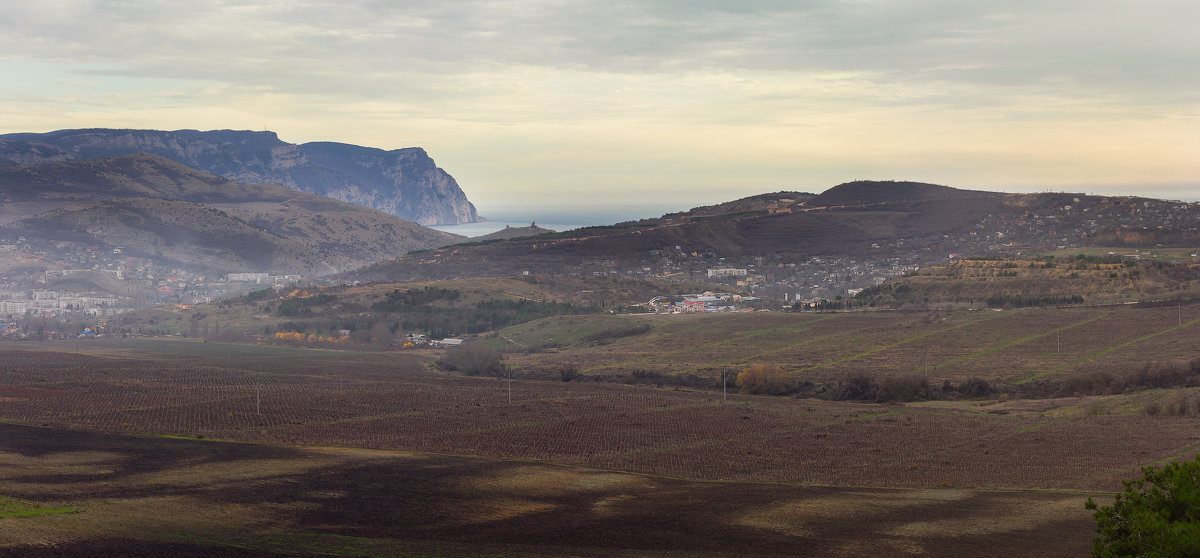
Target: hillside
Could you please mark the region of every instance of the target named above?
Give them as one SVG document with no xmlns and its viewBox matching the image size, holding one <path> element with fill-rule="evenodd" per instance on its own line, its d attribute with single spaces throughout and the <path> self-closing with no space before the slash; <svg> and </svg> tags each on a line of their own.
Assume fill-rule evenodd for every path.
<svg viewBox="0 0 1200 558">
<path fill-rule="evenodd" d="M 812 207 L 829 207 L 862 206 L 911 203 L 916 202 L 952 199 L 956 200 L 985 199 L 995 200 L 1004 197 L 1001 193 L 964 190 L 933 184 L 903 181 L 856 181 L 839 185 L 824 192 L 808 201 L 805 205 Z"/>
<path fill-rule="evenodd" d="M 1115 304 L 1142 301 L 1200 298 L 1200 260 L 1189 255 L 1184 264 L 1149 256 L 1145 259 L 1132 259 L 1140 255 L 1089 256 L 1082 255 L 1013 260 L 1008 258 L 955 260 L 945 265 L 924 268 L 917 272 L 863 290 L 853 299 L 857 306 L 907 308 L 964 309 L 968 308 Z"/>
<path fill-rule="evenodd" d="M 355 342 L 380 344 L 382 336 L 390 341 L 406 333 L 419 332 L 438 337 L 481 333 L 551 315 L 644 311 L 636 306 L 656 296 L 702 292 L 715 286 L 701 283 L 662 283 L 636 280 L 558 275 L 468 279 L 417 283 L 376 283 L 336 287 L 262 289 L 240 297 L 186 309 L 171 306 L 148 309 L 120 316 L 111 323 L 121 330 L 200 336 L 217 331 L 195 330 L 198 319 L 227 331 L 250 332 L 256 335 L 285 331 L 339 338 L 345 329 Z M 386 325 L 387 335 L 379 332 L 379 324 Z"/>
<path fill-rule="evenodd" d="M 1061 248 L 1094 246 L 1151 247 L 1158 245 L 1184 247 L 1200 245 L 1200 204 L 1131 197 L 1106 197 L 1064 193 L 1013 194 L 973 191 L 920 183 L 859 181 L 836 186 L 815 197 L 795 192 L 779 192 L 651 219 L 528 238 L 455 246 L 405 256 L 364 269 L 359 277 L 372 280 L 417 280 L 519 273 L 586 273 L 666 279 L 680 278 L 701 279 L 713 268 L 729 267 L 749 269 L 745 282 L 769 296 L 830 297 L 924 266 L 942 264 L 957 256 L 1020 256 Z"/>
<path fill-rule="evenodd" d="M 498 240 L 535 236 L 548 233 L 553 233 L 557 231 L 536 226 L 536 224 L 532 224 L 527 227 L 517 227 L 507 226 L 503 229 L 489 234 L 469 238 L 473 242 L 478 242 Z"/>
<path fill-rule="evenodd" d="M 768 212 L 782 208 L 788 208 L 797 204 L 804 204 L 816 195 L 811 193 L 788 191 L 781 191 L 752 196 L 709 206 L 702 206 L 683 212 L 668 214 L 659 219 L 644 220 L 643 222 L 657 222 L 736 214 L 752 212 Z"/>
<path fill-rule="evenodd" d="M 169 131 L 114 129 L 79 129 L 43 133 L 0 134 L 0 166 L 29 165 L 125 156 L 141 152 L 156 155 L 211 174 L 250 184 L 281 184 L 290 188 L 373 208 L 426 225 L 474 222 L 479 216 L 453 177 L 438 167 L 422 148 L 388 150 L 331 142 L 314 142 L 296 145 L 280 140 L 275 133 L 225 130 L 204 131 L 188 130 Z"/>
<path fill-rule="evenodd" d="M 120 251 L 123 257 L 142 257 L 162 265 L 187 267 L 221 272 L 242 271 L 319 274 L 335 273 L 412 250 L 439 246 L 459 238 L 371 209 L 271 184 L 244 184 L 198 171 L 156 156 L 140 154 L 122 157 L 0 169 L 0 199 L 10 213 L 0 229 L 0 237 L 7 245 L 24 236 L 31 252 L 39 252 L 48 263 L 64 258 L 78 246 L 100 245 L 105 252 Z"/>
<path fill-rule="evenodd" d="M 345 264 L 345 259 L 324 257 L 316 250 L 299 242 L 278 236 L 252 226 L 219 210 L 196 203 L 142 198 L 132 198 L 113 202 L 102 202 L 74 209 L 60 209 L 29 218 L 0 229 L 0 234 L 10 235 L 19 233 L 28 239 L 49 243 L 73 242 L 85 244 L 100 243 L 107 247 L 118 247 L 130 256 L 141 256 L 154 260 L 225 271 L 252 270 L 277 270 L 314 267 L 320 260 L 329 265 L 327 272 L 336 271 L 336 263 Z"/>
</svg>

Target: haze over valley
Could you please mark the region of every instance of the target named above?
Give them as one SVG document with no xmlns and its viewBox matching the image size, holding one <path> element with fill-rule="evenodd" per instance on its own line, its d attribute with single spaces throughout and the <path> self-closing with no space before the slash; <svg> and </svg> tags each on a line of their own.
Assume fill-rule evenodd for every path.
<svg viewBox="0 0 1200 558">
<path fill-rule="evenodd" d="M 1195 3 L 1170 0 L 1147 3 L 745 2 L 288 2 L 82 2 L 8 5 L 0 24 L 0 418 L 0 556 L 485 556 L 957 556 L 1200 555 L 1196 518 L 1200 454 L 1200 192 L 1195 150 L 1200 105 Z"/>
</svg>

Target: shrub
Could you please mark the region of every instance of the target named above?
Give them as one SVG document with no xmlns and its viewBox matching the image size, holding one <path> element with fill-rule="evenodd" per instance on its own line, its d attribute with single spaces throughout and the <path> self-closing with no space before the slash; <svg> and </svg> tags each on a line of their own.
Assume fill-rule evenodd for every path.
<svg viewBox="0 0 1200 558">
<path fill-rule="evenodd" d="M 650 324 L 628 324 L 604 329 L 591 334 L 583 338 L 582 341 L 604 345 L 610 343 L 615 339 L 639 335 L 647 333 L 651 330 Z"/>
<path fill-rule="evenodd" d="M 438 365 L 449 370 L 462 372 L 468 375 L 480 375 L 497 376 L 504 372 L 500 351 L 481 343 L 467 343 L 457 347 L 451 348 L 437 361 Z"/>
<path fill-rule="evenodd" d="M 777 395 L 787 393 L 792 387 L 791 378 L 785 370 L 778 366 L 756 365 L 747 368 L 740 372 L 735 380 L 735 384 L 741 391 L 752 394 L 766 394 Z"/>
<path fill-rule="evenodd" d="M 886 377 L 878 386 L 875 399 L 879 402 L 902 402 L 931 399 L 931 390 L 927 376 L 922 375 L 897 375 Z"/>
<path fill-rule="evenodd" d="M 826 398 L 837 401 L 854 400 L 870 400 L 874 399 L 877 387 L 873 378 L 869 373 L 862 371 L 854 371 L 827 392 Z"/>
<path fill-rule="evenodd" d="M 261 301 L 273 297 L 278 293 L 272 288 L 265 288 L 258 290 L 251 291 L 245 295 L 245 296 L 248 301 Z"/>
<path fill-rule="evenodd" d="M 977 377 L 971 377 L 958 387 L 958 391 L 964 396 L 971 398 L 988 397 L 993 393 L 992 389 L 987 380 Z"/>
<path fill-rule="evenodd" d="M 1144 478 L 1124 482 L 1124 492 L 1115 496 L 1112 506 L 1100 506 L 1089 497 L 1085 504 L 1086 508 L 1094 511 L 1099 536 L 1094 539 L 1092 557 L 1121 556 L 1154 556 L 1163 558 L 1200 556 L 1200 455 L 1195 460 L 1169 464 L 1161 469 L 1150 467 L 1143 468 Z"/>
</svg>

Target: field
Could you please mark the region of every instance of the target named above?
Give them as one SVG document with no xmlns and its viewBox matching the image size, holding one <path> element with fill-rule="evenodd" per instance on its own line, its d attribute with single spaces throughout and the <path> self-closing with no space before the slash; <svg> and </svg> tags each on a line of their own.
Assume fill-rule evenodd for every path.
<svg viewBox="0 0 1200 558">
<path fill-rule="evenodd" d="M 477 459 L 421 453 L 287 447 L 92 433 L 0 424 L 0 485 L 11 501 L 52 502 L 65 512 L 16 518 L 0 516 L 0 554 L 35 557 L 96 556 L 631 556 L 884 556 L 895 555 L 1058 556 L 1078 553 L 1091 528 L 1090 519 L 1080 517 L 1080 498 L 1073 494 L 955 490 L 896 490 L 700 482 L 525 462 Z"/>
<path fill-rule="evenodd" d="M 559 316 L 505 329 L 487 342 L 516 348 L 540 345 L 558 348 L 507 355 L 515 379 L 460 376 L 432 367 L 435 351 L 347 352 L 164 339 L 8 343 L 0 347 L 0 548 L 53 556 L 111 549 L 113 554 L 153 554 L 166 548 L 181 555 L 521 555 L 542 556 L 715 555 L 1059 555 L 1087 553 L 1094 524 L 1082 504 L 1086 496 L 1115 492 L 1143 466 L 1194 456 L 1200 449 L 1200 413 L 1147 413 L 1148 406 L 1197 398 L 1193 387 L 1031 397 L 1021 389 L 1101 371 L 1108 373 L 1197 358 L 1200 306 L 1127 306 L 942 313 L 740 314 L 717 316 Z M 779 365 L 812 384 L 840 382 L 847 374 L 925 375 L 936 385 L 980 378 L 1015 391 L 979 398 L 957 397 L 893 404 L 721 393 L 720 371 L 735 372 L 751 364 Z M 577 372 L 565 383 L 555 371 Z"/>
<path fill-rule="evenodd" d="M 854 372 L 883 375 L 923 374 L 935 384 L 978 377 L 997 383 L 1019 386 L 1041 378 L 1061 378 L 1086 371 L 1119 373 L 1151 364 L 1189 360 L 1200 356 L 1195 341 L 1200 331 L 1200 304 L 1155 307 L 1131 305 L 1074 308 L 960 312 L 919 311 L 915 312 L 780 313 L 719 315 L 659 315 L 624 318 L 653 326 L 649 333 L 602 344 L 582 344 L 579 332 L 602 331 L 622 318 L 581 316 L 561 316 L 503 329 L 501 335 L 515 345 L 546 344 L 565 347 L 557 353 L 517 355 L 510 360 L 519 368 L 572 369 L 590 376 L 626 375 L 639 370 L 643 376 L 699 376 L 706 384 L 718 386 L 722 370 L 735 373 L 752 364 L 779 365 L 799 378 L 816 382 L 834 381 Z"/>
</svg>

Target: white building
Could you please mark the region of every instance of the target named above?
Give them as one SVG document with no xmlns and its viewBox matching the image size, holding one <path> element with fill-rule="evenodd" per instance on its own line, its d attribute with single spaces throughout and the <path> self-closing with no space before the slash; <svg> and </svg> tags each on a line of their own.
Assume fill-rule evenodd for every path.
<svg viewBox="0 0 1200 558">
<path fill-rule="evenodd" d="M 709 278 L 734 277 L 746 277 L 748 269 L 743 268 L 715 268 L 711 269 L 708 269 L 707 273 Z"/>
<path fill-rule="evenodd" d="M 259 283 L 269 278 L 269 274 L 265 272 L 247 272 L 245 273 L 230 273 L 227 277 L 228 281 L 235 281 Z"/>
</svg>

